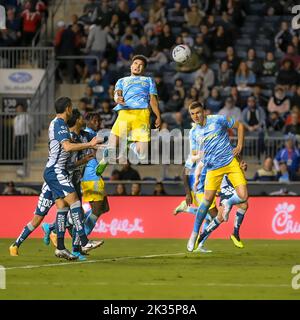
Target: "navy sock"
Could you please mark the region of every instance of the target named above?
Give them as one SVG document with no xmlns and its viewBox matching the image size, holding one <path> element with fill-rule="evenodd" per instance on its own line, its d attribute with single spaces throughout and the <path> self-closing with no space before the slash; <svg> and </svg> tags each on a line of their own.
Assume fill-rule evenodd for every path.
<svg viewBox="0 0 300 320">
<path fill-rule="evenodd" d="M 71 208 L 71 215 L 75 229 L 79 236 L 80 237 L 81 245 L 84 246 L 88 243 L 88 239 L 85 233 L 85 232 L 82 220 L 83 213 L 82 212 L 81 203 L 79 200 L 77 201 L 71 205 L 70 210 Z"/>
<path fill-rule="evenodd" d="M 199 243 L 203 241 L 202 240 L 209 236 L 211 232 L 215 230 L 220 224 L 220 222 L 217 217 L 215 217 L 204 231 L 201 235 L 199 239 Z"/>
<path fill-rule="evenodd" d="M 68 206 L 64 208 L 60 209 L 57 210 L 56 223 L 57 244 L 57 249 L 61 250 L 65 249 L 64 240 L 65 232 L 66 228 L 66 224 L 67 214 L 69 210 Z"/>
<path fill-rule="evenodd" d="M 239 241 L 240 240 L 239 237 L 239 233 L 240 227 L 243 221 L 244 217 L 246 211 L 243 209 L 238 209 L 236 213 L 236 215 L 234 225 L 234 230 L 233 234 L 237 237 Z"/>
<path fill-rule="evenodd" d="M 15 242 L 15 245 L 19 247 L 26 239 L 35 229 L 33 225 L 30 223 L 28 223 L 24 228 L 20 235 Z"/>
<path fill-rule="evenodd" d="M 49 228 L 50 232 L 54 232 L 55 231 L 56 233 L 56 222 L 52 222 L 54 223 L 49 224 Z"/>
</svg>

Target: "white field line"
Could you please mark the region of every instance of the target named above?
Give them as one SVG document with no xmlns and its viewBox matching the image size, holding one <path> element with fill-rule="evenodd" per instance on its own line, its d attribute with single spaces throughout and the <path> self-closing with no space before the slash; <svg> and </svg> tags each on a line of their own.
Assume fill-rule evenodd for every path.
<svg viewBox="0 0 300 320">
<path fill-rule="evenodd" d="M 188 253 L 171 253 L 169 254 L 145 255 L 143 256 L 133 256 L 121 257 L 109 258 L 92 260 L 80 261 L 69 262 L 57 263 L 50 264 L 34 265 L 30 265 L 11 267 L 5 268 L 6 271 L 10 270 L 25 269 L 31 269 L 47 267 L 68 266 L 75 266 L 81 264 L 88 264 L 102 262 L 120 261 L 124 260 L 137 259 L 145 259 L 161 257 L 176 256 L 185 255 Z"/>
</svg>

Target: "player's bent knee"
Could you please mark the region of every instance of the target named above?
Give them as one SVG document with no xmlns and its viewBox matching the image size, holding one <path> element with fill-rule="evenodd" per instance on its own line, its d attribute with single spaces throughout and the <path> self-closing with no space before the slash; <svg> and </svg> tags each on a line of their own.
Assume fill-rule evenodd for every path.
<svg viewBox="0 0 300 320">
<path fill-rule="evenodd" d="M 34 217 L 31 222 L 32 226 L 35 228 L 36 228 L 40 225 L 44 218 L 44 216 L 34 215 Z"/>
</svg>

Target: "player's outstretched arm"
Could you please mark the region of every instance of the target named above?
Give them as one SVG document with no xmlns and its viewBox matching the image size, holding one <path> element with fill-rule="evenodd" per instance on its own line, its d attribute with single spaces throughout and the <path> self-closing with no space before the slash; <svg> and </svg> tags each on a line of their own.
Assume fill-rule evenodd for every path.
<svg viewBox="0 0 300 320">
<path fill-rule="evenodd" d="M 161 117 L 159 108 L 158 103 L 157 95 L 151 94 L 150 95 L 150 104 L 151 108 L 154 113 L 156 117 L 155 126 L 156 128 L 160 128 L 161 124 Z"/>
<path fill-rule="evenodd" d="M 236 156 L 240 154 L 242 150 L 244 142 L 245 129 L 244 126 L 241 122 L 237 121 L 236 120 L 232 128 L 236 128 L 237 129 L 237 133 L 238 139 L 236 148 L 233 149 L 233 155 Z"/>
<path fill-rule="evenodd" d="M 102 143 L 103 142 L 101 138 L 95 137 L 89 142 L 85 143 L 72 143 L 68 140 L 63 141 L 62 144 L 64 151 L 69 152 L 79 151 L 91 148 L 95 148 L 97 145 Z"/>
</svg>

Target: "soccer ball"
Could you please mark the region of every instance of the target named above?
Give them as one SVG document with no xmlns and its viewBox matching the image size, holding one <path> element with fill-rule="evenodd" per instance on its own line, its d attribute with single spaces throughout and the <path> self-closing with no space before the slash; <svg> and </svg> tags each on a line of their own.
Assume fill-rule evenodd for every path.
<svg viewBox="0 0 300 320">
<path fill-rule="evenodd" d="M 178 45 L 173 49 L 172 54 L 172 56 L 175 62 L 182 63 L 182 64 L 187 62 L 191 55 L 191 51 L 189 47 L 186 45 Z"/>
</svg>

